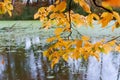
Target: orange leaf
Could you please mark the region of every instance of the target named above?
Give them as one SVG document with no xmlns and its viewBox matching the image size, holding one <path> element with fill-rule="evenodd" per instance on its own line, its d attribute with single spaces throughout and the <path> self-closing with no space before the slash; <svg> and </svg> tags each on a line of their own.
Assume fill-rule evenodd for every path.
<svg viewBox="0 0 120 80">
<path fill-rule="evenodd" d="M 63 1 L 61 3 L 57 5 L 54 11 L 57 12 L 58 11 L 63 12 L 66 8 L 66 3 L 67 2 Z"/>
<path fill-rule="evenodd" d="M 120 0 L 104 0 L 102 1 L 109 5 L 113 7 L 120 7 Z"/>
<path fill-rule="evenodd" d="M 54 5 L 50 5 L 47 10 L 50 11 L 48 12 L 54 11 L 55 7 Z"/>
<path fill-rule="evenodd" d="M 76 43 L 76 47 L 78 48 L 82 47 L 82 40 L 77 40 Z"/>
<path fill-rule="evenodd" d="M 84 41 L 88 41 L 90 38 L 87 36 L 82 36 L 82 40 Z"/>
<path fill-rule="evenodd" d="M 54 35 L 60 35 L 63 31 L 63 29 L 61 28 L 56 28 L 54 33 L 56 34 Z"/>
<path fill-rule="evenodd" d="M 113 18 L 113 14 L 108 12 L 105 12 L 101 15 L 102 19 L 98 22 L 102 24 L 102 28 L 106 27 L 108 24 Z"/>
<path fill-rule="evenodd" d="M 55 40 L 57 38 L 53 37 L 51 37 L 47 39 L 47 42 L 51 42 Z"/>
</svg>

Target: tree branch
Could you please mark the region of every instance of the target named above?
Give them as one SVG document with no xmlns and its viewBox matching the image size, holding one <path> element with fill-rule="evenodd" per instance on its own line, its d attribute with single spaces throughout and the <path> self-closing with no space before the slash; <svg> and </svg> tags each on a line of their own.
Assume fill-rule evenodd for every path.
<svg viewBox="0 0 120 80">
<path fill-rule="evenodd" d="M 111 13 L 112 13 L 112 11 L 102 6 L 97 4 L 96 1 L 97 0 L 93 0 L 94 5 L 103 9 Z"/>
<path fill-rule="evenodd" d="M 72 27 L 71 22 L 71 16 L 70 12 L 71 10 L 71 6 L 72 0 L 69 0 L 69 19 L 70 29 L 69 27 L 70 31 Z M 69 35 L 68 36 L 68 40 L 70 36 L 71 36 L 72 32 L 71 30 Z"/>
</svg>

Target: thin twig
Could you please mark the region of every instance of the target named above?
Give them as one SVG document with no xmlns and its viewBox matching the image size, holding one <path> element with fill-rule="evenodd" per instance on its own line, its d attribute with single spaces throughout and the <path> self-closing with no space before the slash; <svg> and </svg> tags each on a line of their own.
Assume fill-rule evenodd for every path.
<svg viewBox="0 0 120 80">
<path fill-rule="evenodd" d="M 97 4 L 96 1 L 97 0 L 93 0 L 94 5 L 103 9 L 111 13 L 114 13 L 112 11 L 104 7 Z"/>
<path fill-rule="evenodd" d="M 120 36 L 118 36 L 114 38 L 104 43 L 112 42 L 111 41 L 118 39 Z"/>
<path fill-rule="evenodd" d="M 69 0 L 69 19 L 70 29 L 69 27 L 70 31 L 72 26 L 71 23 L 71 12 L 70 14 L 71 10 L 71 6 L 72 0 Z M 71 36 L 72 32 L 71 30 L 69 35 L 68 36 L 68 40 L 70 36 Z"/>
</svg>

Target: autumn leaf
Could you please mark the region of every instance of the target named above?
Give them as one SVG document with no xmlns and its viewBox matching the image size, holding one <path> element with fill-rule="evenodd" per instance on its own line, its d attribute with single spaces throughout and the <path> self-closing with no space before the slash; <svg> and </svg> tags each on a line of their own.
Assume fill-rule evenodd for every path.
<svg viewBox="0 0 120 80">
<path fill-rule="evenodd" d="M 60 2 L 60 0 L 56 0 L 55 4 L 59 4 Z"/>
<path fill-rule="evenodd" d="M 69 55 L 67 53 L 63 55 L 62 58 L 66 61 L 68 61 Z"/>
<path fill-rule="evenodd" d="M 115 51 L 116 51 L 120 52 L 120 43 L 119 45 L 115 47 Z"/>
<path fill-rule="evenodd" d="M 103 47 L 104 51 L 102 51 L 106 54 L 107 54 L 112 50 L 111 46 L 110 46 L 107 44 L 103 45 Z"/>
<path fill-rule="evenodd" d="M 40 17 L 39 13 L 35 13 L 37 14 L 34 14 L 34 19 L 36 19 Z"/>
<path fill-rule="evenodd" d="M 56 28 L 54 32 L 56 34 L 54 35 L 59 35 L 63 32 L 63 28 Z"/>
<path fill-rule="evenodd" d="M 8 11 L 8 13 L 11 17 L 12 16 L 12 12 L 10 11 Z"/>
<path fill-rule="evenodd" d="M 115 22 L 115 23 L 112 27 L 112 31 L 115 31 L 113 30 L 120 27 L 120 26 L 119 22 Z"/>
<path fill-rule="evenodd" d="M 47 39 L 47 43 L 48 41 L 49 43 L 57 39 L 55 37 L 51 37 Z"/>
<path fill-rule="evenodd" d="M 89 26 L 93 27 L 93 22 L 94 18 L 97 20 L 99 20 L 99 16 L 97 14 L 91 13 L 93 14 L 89 14 L 87 17 L 87 22 Z"/>
<path fill-rule="evenodd" d="M 108 44 L 111 46 L 114 46 L 116 41 L 117 40 L 114 40 L 107 43 Z"/>
<path fill-rule="evenodd" d="M 102 6 L 107 9 L 111 11 L 113 11 L 112 7 L 107 3 L 106 2 L 102 2 Z"/>
<path fill-rule="evenodd" d="M 89 5 L 83 0 L 79 0 L 79 3 L 82 8 L 88 13 L 91 13 Z"/>
<path fill-rule="evenodd" d="M 105 0 L 101 1 L 103 2 L 110 6 L 115 7 L 120 7 L 120 0 Z"/>
<path fill-rule="evenodd" d="M 43 56 L 49 57 L 49 55 L 50 55 L 48 51 L 44 51 L 43 54 Z"/>
<path fill-rule="evenodd" d="M 79 0 L 74 0 L 75 3 L 79 3 Z"/>
<path fill-rule="evenodd" d="M 82 36 L 82 40 L 85 41 L 87 41 L 91 39 L 87 36 Z"/>
<path fill-rule="evenodd" d="M 82 47 L 82 42 L 84 41 L 80 40 L 76 40 L 76 47 L 78 48 Z"/>
<path fill-rule="evenodd" d="M 106 12 L 104 12 L 101 16 L 102 19 L 98 22 L 102 24 L 102 28 L 105 28 L 108 24 L 113 18 L 113 17 L 112 13 Z"/>
<path fill-rule="evenodd" d="M 113 14 L 113 15 L 116 19 L 119 24 L 120 24 L 120 17 L 119 13 L 118 13 L 114 11 Z"/>
<path fill-rule="evenodd" d="M 54 11 L 55 7 L 54 5 L 51 5 L 46 9 L 50 12 Z"/>
<path fill-rule="evenodd" d="M 42 26 L 46 29 L 49 29 L 51 26 L 51 21 L 50 20 L 45 22 L 44 22 Z"/>
<path fill-rule="evenodd" d="M 67 2 L 64 1 L 60 2 L 60 4 L 58 4 L 54 10 L 54 12 L 58 12 L 56 11 L 63 12 L 66 8 L 66 3 Z"/>
</svg>

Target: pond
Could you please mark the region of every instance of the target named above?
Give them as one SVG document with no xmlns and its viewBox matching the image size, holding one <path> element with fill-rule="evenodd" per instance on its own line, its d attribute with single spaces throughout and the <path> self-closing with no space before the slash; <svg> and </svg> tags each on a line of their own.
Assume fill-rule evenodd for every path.
<svg viewBox="0 0 120 80">
<path fill-rule="evenodd" d="M 43 51 L 47 48 L 48 44 L 46 44 L 46 39 L 45 35 L 49 35 L 49 33 L 47 33 L 43 35 L 44 30 L 39 32 L 35 30 L 39 28 L 29 27 L 29 30 L 25 30 L 27 29 L 24 27 L 18 29 L 18 27 L 11 27 L 15 30 L 11 31 L 5 31 L 8 29 L 2 28 L 0 30 L 0 38 L 1 36 L 0 43 L 0 80 L 120 80 L 120 54 L 116 52 L 111 52 L 108 54 L 102 54 L 101 52 L 100 56 L 101 60 L 99 62 L 93 57 L 89 57 L 88 63 L 80 59 L 76 60 L 69 58 L 68 63 L 62 60 L 56 65 L 54 69 L 51 69 L 50 67 L 50 63 L 47 58 L 43 56 Z M 97 41 L 96 39 L 93 41 Z"/>
</svg>

